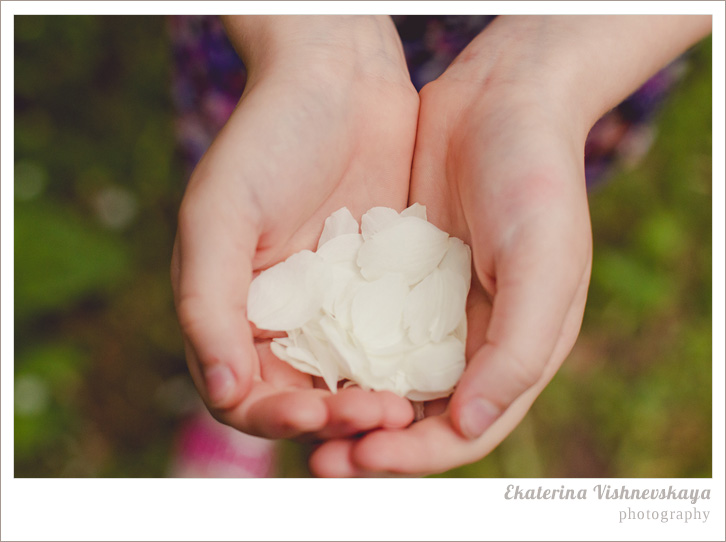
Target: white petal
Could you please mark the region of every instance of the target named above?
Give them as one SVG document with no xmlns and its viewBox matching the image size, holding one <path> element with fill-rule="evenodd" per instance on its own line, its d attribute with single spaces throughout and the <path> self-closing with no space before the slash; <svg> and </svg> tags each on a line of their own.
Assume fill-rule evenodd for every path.
<svg viewBox="0 0 726 542">
<path fill-rule="evenodd" d="M 412 216 L 427 220 L 427 215 L 425 206 L 418 203 L 414 203 L 406 209 L 401 212 L 400 215 L 401 217 Z"/>
<path fill-rule="evenodd" d="M 320 319 L 313 319 L 300 328 L 296 329 L 293 339 L 295 346 L 302 346 L 309 349 L 308 338 L 312 336 L 320 340 L 325 340 L 325 335 L 320 326 Z M 291 336 L 290 331 L 287 335 Z"/>
<path fill-rule="evenodd" d="M 316 371 L 313 373 L 317 376 L 321 375 L 319 363 L 315 356 L 307 349 L 299 346 L 293 346 L 287 348 L 286 352 L 287 356 L 297 360 L 304 364 L 308 365 Z"/>
<path fill-rule="evenodd" d="M 405 279 L 400 273 L 391 273 L 379 279 L 364 285 L 357 290 L 351 306 L 351 315 L 354 336 L 366 347 L 377 348 L 383 348 L 397 344 L 404 338 L 402 323 L 402 315 L 405 301 L 409 293 L 409 289 Z"/>
<path fill-rule="evenodd" d="M 369 280 L 376 280 L 388 273 L 403 273 L 408 284 L 415 284 L 431 272 L 440 262 L 448 246 L 448 235 L 431 224 L 416 217 L 402 217 L 364 242 L 359 251 L 357 261 L 363 276 Z"/>
<path fill-rule="evenodd" d="M 377 391 L 390 391 L 402 397 L 404 397 L 410 390 L 410 385 L 407 380 L 405 375 L 400 367 L 396 363 L 396 368 L 393 372 L 389 371 L 380 375 L 376 374 L 372 374 L 367 383 L 367 388 Z"/>
<path fill-rule="evenodd" d="M 365 388 L 364 388 L 355 382 L 354 382 L 350 380 L 346 380 L 343 385 L 342 388 L 345 389 L 353 387 L 361 387 L 361 389 L 367 389 Z"/>
<path fill-rule="evenodd" d="M 451 236 L 448 241 L 448 245 L 447 250 L 439 265 L 439 269 L 449 269 L 458 273 L 464 278 L 465 282 L 469 285 L 471 281 L 471 248 L 461 240 Z"/>
<path fill-rule="evenodd" d="M 468 325 L 466 313 L 462 318 L 457 327 L 453 332 L 452 335 L 464 344 L 466 344 Z"/>
<path fill-rule="evenodd" d="M 336 302 L 348 288 L 351 282 L 362 280 L 356 261 L 358 251 L 363 242 L 362 236 L 358 234 L 344 234 L 330 240 L 316 252 L 331 267 L 331 282 L 326 286 L 323 303 L 323 309 L 334 317 L 349 321 L 348 315 L 339 314 L 336 310 Z"/>
<path fill-rule="evenodd" d="M 453 392 L 453 388 L 446 391 L 424 392 L 421 391 L 408 389 L 409 390 L 399 395 L 408 399 L 411 401 L 418 402 L 430 401 L 450 396 Z"/>
<path fill-rule="evenodd" d="M 416 401 L 428 400 L 449 395 L 463 372 L 466 329 L 465 303 L 470 280 L 471 253 L 468 247 L 426 221 L 426 208 L 415 204 L 399 214 L 389 208 L 374 208 L 364 215 L 359 234 L 358 224 L 347 209 L 341 209 L 327 219 L 316 253 L 304 251 L 260 274 L 250 286 L 247 315 L 259 328 L 288 331 L 288 337 L 274 339 L 270 347 L 274 354 L 300 371 L 322 377 L 332 392 L 336 392 L 339 379 L 355 382 L 363 389 L 388 390 Z"/>
<path fill-rule="evenodd" d="M 279 343 L 279 339 L 273 339 L 270 345 L 271 350 L 274 355 L 280 359 L 286 362 L 299 371 L 316 376 L 321 376 L 317 362 L 311 354 L 298 347 L 292 346 L 286 347 Z"/>
<path fill-rule="evenodd" d="M 338 370 L 337 365 L 332 352 L 327 344 L 315 336 L 322 333 L 318 326 L 314 325 L 305 326 L 295 335 L 295 339 L 287 338 L 274 338 L 270 346 L 272 351 L 277 357 L 286 362 L 299 371 L 323 378 L 326 384 L 333 393 L 337 392 Z"/>
<path fill-rule="evenodd" d="M 367 357 L 369 364 L 371 375 L 376 379 L 388 379 L 390 383 L 395 377 L 396 373 L 403 373 L 406 357 L 404 354 L 380 355 L 375 355 L 368 353 Z"/>
<path fill-rule="evenodd" d="M 324 291 L 330 281 L 331 271 L 319 256 L 309 251 L 305 250 L 292 255 L 286 260 L 262 272 L 251 283 L 248 295 L 248 318 L 260 329 L 285 331 L 300 327 L 316 315 L 321 310 Z"/>
<path fill-rule="evenodd" d="M 465 366 L 465 349 L 463 344 L 453 337 L 449 337 L 440 343 L 433 343 L 427 344 L 409 354 L 406 361 L 405 372 L 412 391 L 407 394 L 408 398 L 414 400 L 428 400 L 449 395 L 463 373 Z"/>
<path fill-rule="evenodd" d="M 364 349 L 369 358 L 372 356 L 380 356 L 390 358 L 398 356 L 399 357 L 419 347 L 421 344 L 415 344 L 408 338 L 406 333 L 404 331 L 400 340 L 393 344 L 382 346 L 364 345 L 360 343 L 360 348 Z"/>
<path fill-rule="evenodd" d="M 336 358 L 340 377 L 353 380 L 363 386 L 369 374 L 368 364 L 364 354 L 357 348 L 351 342 L 346 331 L 341 329 L 338 325 L 328 318 L 322 318 L 319 323 L 322 330 Z"/>
<path fill-rule="evenodd" d="M 339 372 L 337 359 L 336 355 L 325 340 L 321 340 L 320 336 L 325 336 L 317 323 L 313 326 L 304 326 L 302 329 L 302 335 L 307 343 L 308 349 L 316 360 L 320 374 L 331 392 L 336 393 L 337 389 L 337 383 L 339 379 Z"/>
<path fill-rule="evenodd" d="M 288 337 L 284 337 L 276 338 L 273 339 L 273 344 L 277 344 L 282 347 L 287 348 L 296 345 L 294 339 L 289 336 Z"/>
<path fill-rule="evenodd" d="M 363 215 L 361 219 L 361 231 L 363 239 L 367 240 L 380 230 L 385 228 L 398 219 L 400 214 L 393 209 L 386 207 L 373 207 Z"/>
<path fill-rule="evenodd" d="M 422 344 L 429 341 L 440 342 L 457 327 L 465 314 L 466 302 L 469 286 L 459 274 L 448 269 L 442 270 L 437 268 L 413 288 L 407 299 L 403 315 L 404 328 L 408 330 L 408 335 L 411 341 L 416 344 Z"/>
<path fill-rule="evenodd" d="M 329 313 L 333 317 L 340 328 L 347 331 L 352 330 L 353 324 L 351 316 L 351 309 L 353 301 L 359 289 L 368 283 L 357 272 L 354 278 L 351 274 L 348 276 L 349 280 L 341 289 L 334 292 L 335 296 L 332 307 Z M 336 270 L 336 273 L 341 273 L 341 270 Z"/>
<path fill-rule="evenodd" d="M 349 309 L 350 301 L 346 307 L 340 303 L 341 298 L 348 296 L 352 285 L 364 283 L 358 271 L 347 267 L 335 265 L 331 267 L 331 280 L 324 292 L 323 305 L 323 309 L 334 318 L 339 319 L 343 322 L 349 322 Z M 333 243 L 331 240 L 328 244 Z"/>
<path fill-rule="evenodd" d="M 323 230 L 317 246 L 318 250 L 330 240 L 338 236 L 346 234 L 357 234 L 359 230 L 358 223 L 347 208 L 343 207 L 329 216 L 325 221 Z"/>
<path fill-rule="evenodd" d="M 357 233 L 345 233 L 331 239 L 319 248 L 316 253 L 326 262 L 332 264 L 343 264 L 355 266 L 358 252 L 363 243 L 363 237 Z"/>
</svg>

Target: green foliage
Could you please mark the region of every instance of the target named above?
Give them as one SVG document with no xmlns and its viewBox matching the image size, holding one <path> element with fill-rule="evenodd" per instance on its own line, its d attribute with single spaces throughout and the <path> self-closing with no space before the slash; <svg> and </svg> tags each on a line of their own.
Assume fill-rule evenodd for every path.
<svg viewBox="0 0 726 542">
<path fill-rule="evenodd" d="M 14 276 L 16 400 L 15 421 L 16 476 L 146 476 L 164 474 L 175 425 L 183 412 L 168 405 L 184 404 L 160 400 L 163 385 L 172 376 L 186 374 L 180 337 L 174 315 L 168 273 L 176 213 L 184 181 L 174 160 L 175 143 L 170 89 L 171 53 L 162 17 L 20 16 L 15 17 L 15 143 Z"/>
<path fill-rule="evenodd" d="M 128 249 L 119 238 L 101 230 L 95 225 L 87 223 L 68 209 L 49 202 L 35 202 L 15 205 L 15 319 L 21 321 L 41 313 L 62 310 L 83 297 L 95 292 L 112 289 L 122 279 L 129 276 L 130 268 Z"/>
<path fill-rule="evenodd" d="M 79 414 L 74 408 L 73 397 L 81 385 L 79 374 L 88 360 L 82 352 L 70 345 L 62 343 L 32 347 L 23 352 L 23 356 L 16 359 L 15 400 L 15 453 L 22 457 L 35 453 L 39 450 L 49 450 L 71 430 Z"/>
</svg>

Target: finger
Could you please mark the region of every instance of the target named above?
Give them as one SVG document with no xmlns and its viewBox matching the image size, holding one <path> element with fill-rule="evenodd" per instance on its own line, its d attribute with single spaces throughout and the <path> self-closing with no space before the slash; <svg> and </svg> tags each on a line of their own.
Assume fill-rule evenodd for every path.
<svg viewBox="0 0 726 542">
<path fill-rule="evenodd" d="M 270 347 L 271 341 L 264 341 L 256 340 L 255 346 L 260 364 L 260 376 L 263 381 L 281 390 L 293 388 L 304 389 L 309 389 L 313 387 L 313 378 L 308 374 L 303 373 L 295 369 L 288 363 L 276 357 L 272 352 Z"/>
<path fill-rule="evenodd" d="M 309 467 L 314 476 L 321 477 L 333 478 L 356 477 L 365 476 L 365 472 L 358 469 L 353 465 L 350 457 L 354 441 L 352 440 L 330 440 L 318 447 L 311 455 L 309 461 Z"/>
<path fill-rule="evenodd" d="M 440 473 L 481 459 L 493 450 L 520 422 L 546 383 L 541 383 L 520 396 L 498 420 L 479 439 L 471 440 L 461 436 L 451 423 L 449 412 L 426 418 L 402 430 L 381 430 L 373 432 L 352 443 L 352 448 L 349 453 L 351 465 L 344 467 L 361 477 L 361 473 L 369 474 L 404 476 L 420 476 Z M 343 466 L 337 464 L 337 469 L 344 470 Z"/>
<path fill-rule="evenodd" d="M 319 388 L 320 392 L 308 396 L 316 399 L 323 397 L 328 413 L 328 421 L 323 430 L 313 436 L 318 439 L 342 438 L 380 427 L 404 427 L 413 421 L 413 410 L 409 401 L 390 392 L 365 391 L 358 387 L 350 387 L 338 390 L 334 395 L 327 391 L 327 386 L 323 385 Z M 280 390 L 301 389 L 313 389 L 313 381 L 322 379 L 312 379 L 310 375 L 299 372 L 272 354 L 269 341 L 259 341 L 255 343 L 260 361 L 262 378 L 266 384 Z M 306 426 L 298 428 L 300 434 L 310 429 Z"/>
<path fill-rule="evenodd" d="M 233 209 L 205 191 L 202 180 L 189 190 L 179 214 L 179 227 L 176 246 L 174 270 L 176 307 L 183 334 L 188 343 L 190 368 L 203 399 L 211 408 L 227 408 L 240 402 L 250 388 L 256 356 L 251 330 L 246 317 L 246 297 L 251 278 L 251 262 L 256 242 L 256 229 Z"/>
<path fill-rule="evenodd" d="M 342 438 L 358 434 L 362 432 L 383 427 L 405 427 L 413 421 L 413 409 L 409 401 L 390 392 L 381 392 L 367 391 L 354 387 L 339 390 L 336 394 L 329 395 L 326 399 L 329 415 L 328 423 L 325 429 L 317 435 L 320 439 Z"/>
<path fill-rule="evenodd" d="M 470 448 L 474 447 L 471 441 L 459 435 L 452 427 L 445 414 L 424 419 L 403 430 L 379 430 L 365 436 L 353 446 L 351 453 L 352 469 L 365 472 L 376 472 L 396 474 L 412 474 L 425 475 L 445 471 L 452 467 L 468 462 L 471 455 Z"/>
<path fill-rule="evenodd" d="M 318 435 L 322 439 L 339 438 L 356 434 L 379 426 L 383 416 L 383 408 L 375 394 L 358 388 L 352 388 L 342 389 L 326 398 L 326 402 L 329 412 L 328 426 Z"/>
<path fill-rule="evenodd" d="M 331 394 L 326 390 L 313 388 L 311 376 L 298 371 L 272 354 L 269 341 L 256 341 L 255 345 L 260 363 L 260 377 L 256 378 L 248 395 L 236 407 L 215 412 L 215 416 L 220 420 L 247 433 L 268 438 L 299 438 L 319 430 L 326 426 L 328 418 L 328 408 L 324 400 Z"/>
<path fill-rule="evenodd" d="M 503 413 L 516 398 L 540 381 L 549 363 L 560 364 L 571 348 L 572 344 L 557 358 L 551 356 L 563 332 L 565 322 L 578 290 L 584 285 L 585 291 L 589 274 L 589 251 L 585 241 L 563 239 L 565 234 L 557 228 L 544 226 L 539 228 L 529 228 L 521 238 L 513 240 L 512 246 L 517 247 L 495 264 L 496 290 L 485 343 L 472 357 L 451 401 L 452 424 L 467 438 L 478 438 Z M 573 344 L 576 333 L 570 339 Z"/>
<path fill-rule="evenodd" d="M 309 440 L 312 435 L 325 427 L 328 420 L 328 411 L 324 396 L 329 395 L 329 391 L 311 388 L 307 389 L 281 389 L 277 386 L 260 380 L 255 380 L 249 392 L 240 403 L 228 409 L 209 408 L 212 415 L 219 421 L 248 434 L 265 438 L 305 439 Z"/>
<path fill-rule="evenodd" d="M 247 394 L 234 406 L 226 408 L 215 407 L 207 403 L 208 410 L 218 421 L 248 434 L 265 438 L 301 438 L 318 432 L 326 426 L 328 418 L 328 408 L 324 400 L 330 394 L 328 390 L 310 388 L 310 376 L 298 373 L 294 378 L 276 376 L 271 383 L 256 378 Z M 203 380 L 199 364 L 189 362 L 191 375 L 196 383 Z M 188 360 L 195 360 L 193 350 L 188 352 Z M 303 383 L 307 378 L 307 386 Z"/>
<path fill-rule="evenodd" d="M 321 430 L 328 422 L 328 410 L 324 399 L 327 392 L 323 390 L 310 389 L 280 392 L 270 389 L 256 397 L 254 390 L 244 406 L 228 413 L 224 419 L 232 426 L 241 428 L 245 432 L 258 436 L 275 439 L 279 438 L 292 439 L 299 438 Z M 267 387 L 263 382 L 258 385 Z"/>
<path fill-rule="evenodd" d="M 338 478 L 346 477 L 369 478 L 393 477 L 410 476 L 406 474 L 383 471 L 378 472 L 359 468 L 351 461 L 351 455 L 357 441 L 353 439 L 340 439 L 327 441 L 316 449 L 310 457 L 309 466 L 312 473 L 317 477 Z"/>
<path fill-rule="evenodd" d="M 414 409 L 412 404 L 409 400 L 402 398 L 391 392 L 386 391 L 384 392 L 376 392 L 382 403 L 384 415 L 381 426 L 384 428 L 401 428 L 410 425 L 414 420 Z"/>
</svg>

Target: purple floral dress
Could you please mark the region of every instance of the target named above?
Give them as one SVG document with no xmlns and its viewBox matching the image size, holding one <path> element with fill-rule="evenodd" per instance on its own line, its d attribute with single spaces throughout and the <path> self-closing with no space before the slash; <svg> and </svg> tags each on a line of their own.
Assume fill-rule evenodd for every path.
<svg viewBox="0 0 726 542">
<path fill-rule="evenodd" d="M 235 107 L 244 88 L 246 77 L 244 67 L 231 45 L 218 18 L 213 16 L 173 16 L 168 19 L 174 57 L 173 95 L 178 114 L 176 130 L 180 149 L 188 172 L 192 170 Z M 588 187 L 604 179 L 618 166 L 635 164 L 647 151 L 654 137 L 653 119 L 671 89 L 684 72 L 685 57 L 681 57 L 659 72 L 618 106 L 602 117 L 591 130 L 585 145 L 585 169 Z M 466 45 L 493 20 L 495 16 L 392 16 L 402 41 L 412 81 L 417 90 L 439 76 Z"/>
</svg>

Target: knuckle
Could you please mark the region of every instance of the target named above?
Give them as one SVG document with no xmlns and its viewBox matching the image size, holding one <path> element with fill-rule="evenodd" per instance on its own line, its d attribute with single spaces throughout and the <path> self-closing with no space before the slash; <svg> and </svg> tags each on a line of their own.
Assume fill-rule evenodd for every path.
<svg viewBox="0 0 726 542">
<path fill-rule="evenodd" d="M 509 366 L 509 370 L 512 381 L 517 388 L 521 390 L 529 389 L 533 386 L 542 378 L 543 372 L 543 367 L 536 363 L 536 360 L 530 359 L 526 359 L 520 355 L 510 352 L 508 354 L 510 359 Z"/>
<path fill-rule="evenodd" d="M 200 320 L 199 314 L 200 304 L 197 296 L 183 294 L 178 301 L 176 307 L 177 315 L 182 331 L 186 334 L 191 335 L 194 330 L 198 328 Z"/>
<path fill-rule="evenodd" d="M 207 319 L 205 304 L 199 296 L 190 294 L 182 294 L 176 304 L 177 319 L 182 333 L 190 342 L 195 347 L 204 342 L 207 334 L 205 331 Z"/>
</svg>

